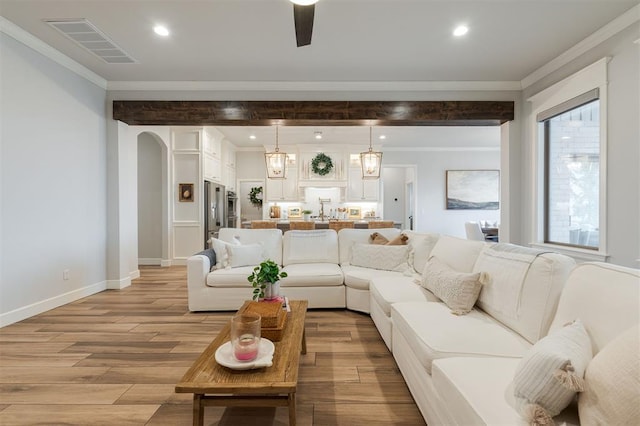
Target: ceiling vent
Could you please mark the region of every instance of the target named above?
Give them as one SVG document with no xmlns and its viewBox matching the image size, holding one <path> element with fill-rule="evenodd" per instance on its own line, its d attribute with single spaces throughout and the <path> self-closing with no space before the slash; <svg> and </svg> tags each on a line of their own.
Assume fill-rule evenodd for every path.
<svg viewBox="0 0 640 426">
<path fill-rule="evenodd" d="M 135 63 L 138 62 L 125 52 L 95 26 L 86 19 L 71 19 L 67 20 L 51 19 L 46 19 L 45 22 L 69 38 L 106 62 L 112 64 L 118 64 Z"/>
</svg>

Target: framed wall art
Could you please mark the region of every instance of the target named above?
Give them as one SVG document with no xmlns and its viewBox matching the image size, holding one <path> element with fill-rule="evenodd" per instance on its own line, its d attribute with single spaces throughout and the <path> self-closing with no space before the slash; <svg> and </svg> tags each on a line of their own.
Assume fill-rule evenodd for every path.
<svg viewBox="0 0 640 426">
<path fill-rule="evenodd" d="M 179 201 L 182 202 L 193 202 L 194 200 L 194 184 L 192 183 L 179 183 Z"/>
<path fill-rule="evenodd" d="M 499 210 L 499 195 L 500 179 L 499 170 L 446 170 L 446 210 Z"/>
<path fill-rule="evenodd" d="M 351 219 L 360 219 L 361 217 L 361 208 L 359 207 L 348 207 L 348 218 Z"/>
<path fill-rule="evenodd" d="M 302 217 L 301 208 L 299 207 L 289 207 L 288 210 L 288 217 L 291 218 L 298 218 Z"/>
</svg>

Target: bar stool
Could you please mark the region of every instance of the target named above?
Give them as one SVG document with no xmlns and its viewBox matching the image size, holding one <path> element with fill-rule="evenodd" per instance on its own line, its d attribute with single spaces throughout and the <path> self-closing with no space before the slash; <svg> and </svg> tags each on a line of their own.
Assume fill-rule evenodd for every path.
<svg viewBox="0 0 640 426">
<path fill-rule="evenodd" d="M 251 223 L 251 229 L 273 229 L 277 228 L 276 223 L 275 221 L 263 220 L 252 220 Z"/>
<path fill-rule="evenodd" d="M 368 228 L 371 229 L 392 228 L 394 227 L 394 222 L 392 221 L 369 221 L 368 224 Z"/>
<path fill-rule="evenodd" d="M 290 221 L 289 226 L 290 224 L 290 230 L 314 230 L 315 228 L 315 222 L 309 221 Z"/>
<path fill-rule="evenodd" d="M 350 228 L 354 228 L 354 221 L 330 220 L 329 223 L 329 229 L 333 229 L 337 232 L 341 229 Z"/>
</svg>

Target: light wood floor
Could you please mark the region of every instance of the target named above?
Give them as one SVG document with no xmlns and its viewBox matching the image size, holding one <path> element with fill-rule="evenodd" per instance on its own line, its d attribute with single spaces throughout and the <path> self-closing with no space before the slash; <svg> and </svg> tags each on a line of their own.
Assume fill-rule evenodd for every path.
<svg viewBox="0 0 640 426">
<path fill-rule="evenodd" d="M 229 318 L 231 313 L 190 313 L 187 308 L 186 285 L 186 269 L 182 267 L 165 268 L 144 267 L 131 287 L 118 291 L 106 291 L 0 329 L 0 425 L 66 424 L 70 425 L 190 425 L 192 420 L 191 395 L 174 393 L 174 385 Z M 425 424 L 391 356 L 368 315 L 342 310 L 309 310 L 306 321 L 308 353 L 302 357 L 297 398 L 298 425 L 421 425 Z M 288 425 L 287 409 L 259 408 L 253 409 L 206 407 L 205 425 Z"/>
</svg>

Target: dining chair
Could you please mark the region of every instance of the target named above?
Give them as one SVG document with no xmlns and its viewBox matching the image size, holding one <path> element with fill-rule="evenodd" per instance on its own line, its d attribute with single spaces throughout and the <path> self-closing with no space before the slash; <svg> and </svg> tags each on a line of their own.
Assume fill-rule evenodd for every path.
<svg viewBox="0 0 640 426">
<path fill-rule="evenodd" d="M 251 229 L 273 229 L 277 227 L 276 225 L 277 225 L 275 221 L 263 220 L 252 220 L 251 223 Z"/>
<path fill-rule="evenodd" d="M 309 221 L 290 221 L 289 226 L 290 224 L 290 230 L 314 230 L 315 228 L 315 222 Z"/>
<path fill-rule="evenodd" d="M 485 241 L 485 236 L 482 231 L 481 226 L 479 222 L 465 222 L 465 228 L 467 239 L 472 240 Z"/>
<path fill-rule="evenodd" d="M 341 229 L 350 228 L 354 228 L 354 221 L 333 220 L 329 222 L 329 229 L 333 229 L 337 232 Z"/>
<path fill-rule="evenodd" d="M 392 221 L 369 221 L 368 224 L 368 228 L 371 229 L 392 228 L 394 227 L 394 222 Z"/>
</svg>

